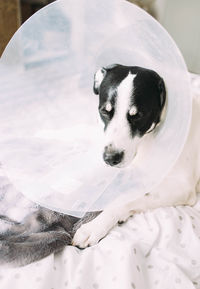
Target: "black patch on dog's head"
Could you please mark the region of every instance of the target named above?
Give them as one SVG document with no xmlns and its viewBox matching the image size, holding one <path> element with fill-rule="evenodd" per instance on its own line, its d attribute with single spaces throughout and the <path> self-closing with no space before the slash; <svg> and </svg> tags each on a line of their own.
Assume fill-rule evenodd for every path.
<svg viewBox="0 0 200 289">
<path fill-rule="evenodd" d="M 162 110 L 164 106 L 166 98 L 166 92 L 164 82 L 162 78 L 154 71 L 146 69 L 139 67 L 134 67 L 130 69 L 133 74 L 136 74 L 136 77 L 134 79 L 134 89 L 131 100 L 131 103 L 137 107 L 138 113 L 132 117 L 127 113 L 127 118 L 132 128 L 133 132 L 137 131 L 140 136 L 144 135 L 151 127 L 154 123 L 154 127 L 160 122 L 160 118 Z"/>
</svg>

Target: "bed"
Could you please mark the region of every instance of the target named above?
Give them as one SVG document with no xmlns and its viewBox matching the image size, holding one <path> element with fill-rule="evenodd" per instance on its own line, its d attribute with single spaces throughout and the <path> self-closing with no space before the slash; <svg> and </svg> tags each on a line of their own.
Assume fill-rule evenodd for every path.
<svg viewBox="0 0 200 289">
<path fill-rule="evenodd" d="M 189 289 L 200 288 L 200 193 L 195 207 L 184 206 L 161 208 L 134 215 L 125 223 L 116 227 L 102 240 L 97 245 L 82 250 L 72 246 L 67 246 L 62 252 L 48 256 L 42 260 L 20 268 L 14 268 L 0 267 L 0 289 L 9 289 L 13 287 L 17 289 L 25 288 L 30 289 L 129 289 L 184 289 Z M 3 174 L 3 171 L 0 172 L 0 214 L 6 214 L 19 221 L 19 212 L 25 215 L 34 208 L 34 204 L 27 200 L 17 192 L 7 178 Z M 200 76 L 191 74 L 192 87 L 193 93 L 200 94 Z"/>
</svg>

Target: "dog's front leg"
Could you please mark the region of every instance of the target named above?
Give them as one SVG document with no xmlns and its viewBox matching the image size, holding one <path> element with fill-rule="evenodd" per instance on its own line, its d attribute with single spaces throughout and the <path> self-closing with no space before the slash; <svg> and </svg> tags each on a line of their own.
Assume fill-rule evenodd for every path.
<svg viewBox="0 0 200 289">
<path fill-rule="evenodd" d="M 173 206 L 182 205 L 194 205 L 196 198 L 195 188 L 190 184 L 192 183 L 189 177 L 184 175 L 180 174 L 180 178 L 177 176 L 171 176 L 166 179 L 155 191 L 146 194 L 140 198 L 135 200 L 131 201 L 131 195 L 123 195 L 118 198 L 93 220 L 83 225 L 79 228 L 75 234 L 73 239 L 72 244 L 81 248 L 94 245 L 100 240 L 107 235 L 107 234 L 118 222 L 122 222 L 126 221 L 129 217 L 135 213 L 141 212 L 161 207 Z"/>
<path fill-rule="evenodd" d="M 118 223 L 126 221 L 128 218 L 136 212 L 138 212 L 142 209 L 140 205 L 140 210 L 138 210 L 138 204 L 143 202 L 143 209 L 147 208 L 144 202 L 145 197 L 131 202 L 131 195 L 125 195 L 127 196 L 122 196 L 118 198 L 113 202 L 101 213 L 97 217 L 91 221 L 82 225 L 76 232 L 72 241 L 72 245 L 76 246 L 80 248 L 85 248 L 97 244 L 102 238 L 106 236 L 111 229 Z"/>
</svg>

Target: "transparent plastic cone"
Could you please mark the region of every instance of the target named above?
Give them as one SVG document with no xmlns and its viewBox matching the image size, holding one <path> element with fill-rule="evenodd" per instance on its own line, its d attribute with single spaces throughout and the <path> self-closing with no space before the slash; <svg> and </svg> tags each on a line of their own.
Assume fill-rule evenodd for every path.
<svg viewBox="0 0 200 289">
<path fill-rule="evenodd" d="M 125 193 L 133 199 L 140 197 L 154 188 L 160 183 L 175 163 L 181 152 L 187 136 L 190 123 L 192 104 L 189 79 L 185 64 L 180 52 L 171 38 L 156 20 L 136 6 L 126 1 L 110 0 L 61 0 L 53 3 L 32 16 L 15 34 L 5 50 L 0 62 L 0 158 L 3 168 L 15 187 L 29 199 L 53 210 L 81 217 L 86 211 L 101 210 L 120 195 Z M 157 71 L 164 79 L 167 89 L 167 106 L 165 120 L 151 136 L 151 145 L 143 149 L 128 167 L 119 169 L 107 166 L 103 161 L 102 154 L 104 137 L 103 128 L 99 121 L 98 110 L 98 97 L 93 94 L 93 75 L 98 68 L 113 63 L 145 67 Z"/>
</svg>

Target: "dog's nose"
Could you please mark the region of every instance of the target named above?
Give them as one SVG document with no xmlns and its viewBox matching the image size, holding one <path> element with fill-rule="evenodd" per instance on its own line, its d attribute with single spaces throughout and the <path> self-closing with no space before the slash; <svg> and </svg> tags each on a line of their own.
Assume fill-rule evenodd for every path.
<svg viewBox="0 0 200 289">
<path fill-rule="evenodd" d="M 118 164 L 122 161 L 124 154 L 124 152 L 112 151 L 113 152 L 105 150 L 103 156 L 103 160 L 104 158 L 105 163 L 111 166 L 114 166 Z"/>
</svg>

